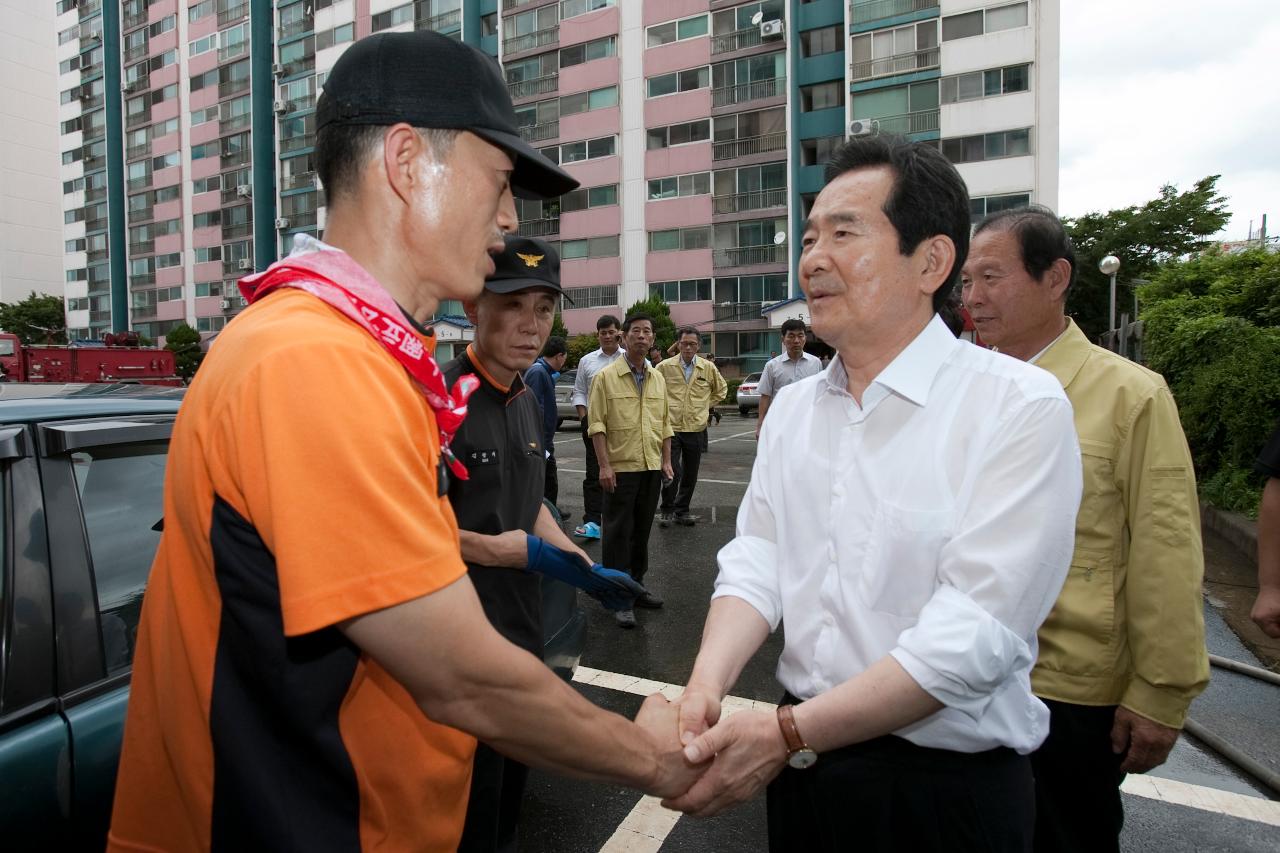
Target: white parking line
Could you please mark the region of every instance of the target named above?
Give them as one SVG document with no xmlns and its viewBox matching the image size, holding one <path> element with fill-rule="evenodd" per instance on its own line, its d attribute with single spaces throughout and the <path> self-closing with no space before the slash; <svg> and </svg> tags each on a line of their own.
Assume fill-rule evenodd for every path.
<svg viewBox="0 0 1280 853">
<path fill-rule="evenodd" d="M 752 436 L 753 441 L 755 436 L 755 430 L 753 429 L 747 431 L 710 440 L 708 443 L 718 443 L 727 440 L 741 438 L 745 436 Z"/>
<path fill-rule="evenodd" d="M 1160 777 L 1130 774 L 1120 788 L 1124 793 L 1181 806 L 1280 827 L 1280 802 Z M 601 849 L 601 853 L 623 853 L 627 851 L 657 851 L 681 815 L 662 808 L 658 799 L 644 796 Z M 574 676 L 574 681 L 598 687 L 644 696 L 659 692 L 673 702 L 682 694 L 683 686 L 579 666 Z M 722 702 L 722 710 L 725 715 L 748 709 L 771 711 L 776 709 L 775 704 L 727 695 Z"/>
</svg>

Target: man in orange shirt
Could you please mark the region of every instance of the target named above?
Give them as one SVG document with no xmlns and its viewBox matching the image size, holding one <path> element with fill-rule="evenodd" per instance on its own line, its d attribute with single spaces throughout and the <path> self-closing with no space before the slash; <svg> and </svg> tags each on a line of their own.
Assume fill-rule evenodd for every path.
<svg viewBox="0 0 1280 853">
<path fill-rule="evenodd" d="M 289 257 L 240 284 L 252 304 L 220 337 L 188 393 L 174 430 L 165 491 L 165 525 L 143 609 L 109 845 L 111 850 L 453 850 L 459 841 L 475 736 L 524 763 L 667 795 L 683 793 L 697 773 L 679 755 L 675 709 L 657 696 L 645 702 L 636 725 L 592 706 L 534 657 L 505 641 L 486 620 L 459 553 L 459 531 L 446 497 L 449 478 L 468 475 L 448 449 L 475 380 L 446 388 L 426 323 L 440 301 L 478 295 L 505 232 L 516 228 L 512 187 L 547 198 L 573 189 L 575 182 L 521 141 L 497 63 L 460 42 L 426 31 L 375 35 L 352 46 L 333 68 L 317 107 L 317 165 L 328 199 L 327 243 L 303 237 Z"/>
</svg>

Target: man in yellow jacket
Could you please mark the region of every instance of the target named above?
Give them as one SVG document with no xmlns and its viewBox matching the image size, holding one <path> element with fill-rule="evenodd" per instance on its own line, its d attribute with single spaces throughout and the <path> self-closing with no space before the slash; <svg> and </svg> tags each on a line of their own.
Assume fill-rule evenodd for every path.
<svg viewBox="0 0 1280 853">
<path fill-rule="evenodd" d="M 1203 556 L 1192 462 L 1173 399 L 1163 377 L 1091 343 L 1063 311 L 1075 273 L 1074 251 L 1058 217 L 1045 208 L 1032 207 L 993 214 L 977 226 L 962 276 L 963 300 L 983 341 L 1009 355 L 1046 369 L 1061 382 L 1072 404 L 1084 469 L 1083 500 L 1077 517 L 1074 554 L 1063 592 L 1039 633 L 1039 657 L 1032 674 L 1032 689 L 1051 709 L 1050 733 L 1033 758 L 1037 795 L 1036 851 L 1116 851 L 1124 815 L 1118 788 L 1125 774 L 1146 772 L 1166 761 L 1192 701 L 1208 682 L 1201 592 Z"/>
<path fill-rule="evenodd" d="M 665 381 L 671 423 L 674 433 L 672 441 L 672 463 L 674 478 L 663 486 L 659 520 L 660 527 L 668 527 L 672 521 L 683 526 L 693 526 L 699 518 L 689 513 L 692 495 L 696 485 L 703 447 L 702 443 L 710 410 L 727 396 L 727 383 L 713 362 L 696 356 L 700 345 L 700 334 L 693 326 L 679 328 L 677 339 L 678 354 L 659 363 L 657 369 Z"/>
</svg>

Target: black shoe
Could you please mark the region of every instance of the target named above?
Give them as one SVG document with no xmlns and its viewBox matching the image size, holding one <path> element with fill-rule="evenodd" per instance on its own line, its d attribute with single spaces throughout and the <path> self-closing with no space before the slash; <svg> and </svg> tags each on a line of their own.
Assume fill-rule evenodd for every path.
<svg viewBox="0 0 1280 853">
<path fill-rule="evenodd" d="M 664 600 L 650 592 L 647 591 L 636 598 L 634 605 L 641 608 L 654 609 L 662 608 L 664 604 Z"/>
<path fill-rule="evenodd" d="M 683 515 L 676 515 L 674 519 L 675 523 L 682 526 L 689 527 L 694 526 L 697 521 L 700 520 L 700 516 L 689 514 L 685 514 Z"/>
<path fill-rule="evenodd" d="M 669 528 L 673 519 L 672 514 L 664 512 L 659 515 L 658 523 L 660 528 Z"/>
<path fill-rule="evenodd" d="M 617 625 L 622 628 L 627 629 L 633 629 L 637 626 L 637 621 L 633 610 L 614 611 L 614 618 Z"/>
</svg>

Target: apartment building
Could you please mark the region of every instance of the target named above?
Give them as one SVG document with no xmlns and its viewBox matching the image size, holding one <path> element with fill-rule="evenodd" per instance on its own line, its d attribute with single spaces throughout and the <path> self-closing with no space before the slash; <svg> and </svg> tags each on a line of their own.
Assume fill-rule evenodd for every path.
<svg viewBox="0 0 1280 853">
<path fill-rule="evenodd" d="M 757 370 L 780 346 L 777 328 L 785 317 L 804 313 L 796 278 L 797 230 L 822 183 L 822 163 L 849 133 L 894 132 L 939 145 L 968 181 L 976 215 L 1018 204 L 1056 202 L 1058 0 L 752 0 L 160 0 L 63 0 L 57 3 L 66 226 L 69 325 L 87 336 L 128 325 L 156 338 L 183 319 L 212 335 L 241 309 L 235 279 L 274 260 L 298 233 L 323 234 L 324 207 L 313 164 L 315 100 L 329 69 L 349 43 L 373 32 L 429 28 L 477 45 L 501 61 L 524 137 L 581 181 L 581 188 L 554 201 L 519 201 L 520 233 L 556 242 L 569 295 L 562 317 L 571 334 L 593 330 L 595 319 L 655 293 L 671 305 L 673 320 L 702 329 L 705 349 L 730 375 Z M 443 357 L 470 337 L 458 304 L 445 304 L 436 317 Z"/>
</svg>

